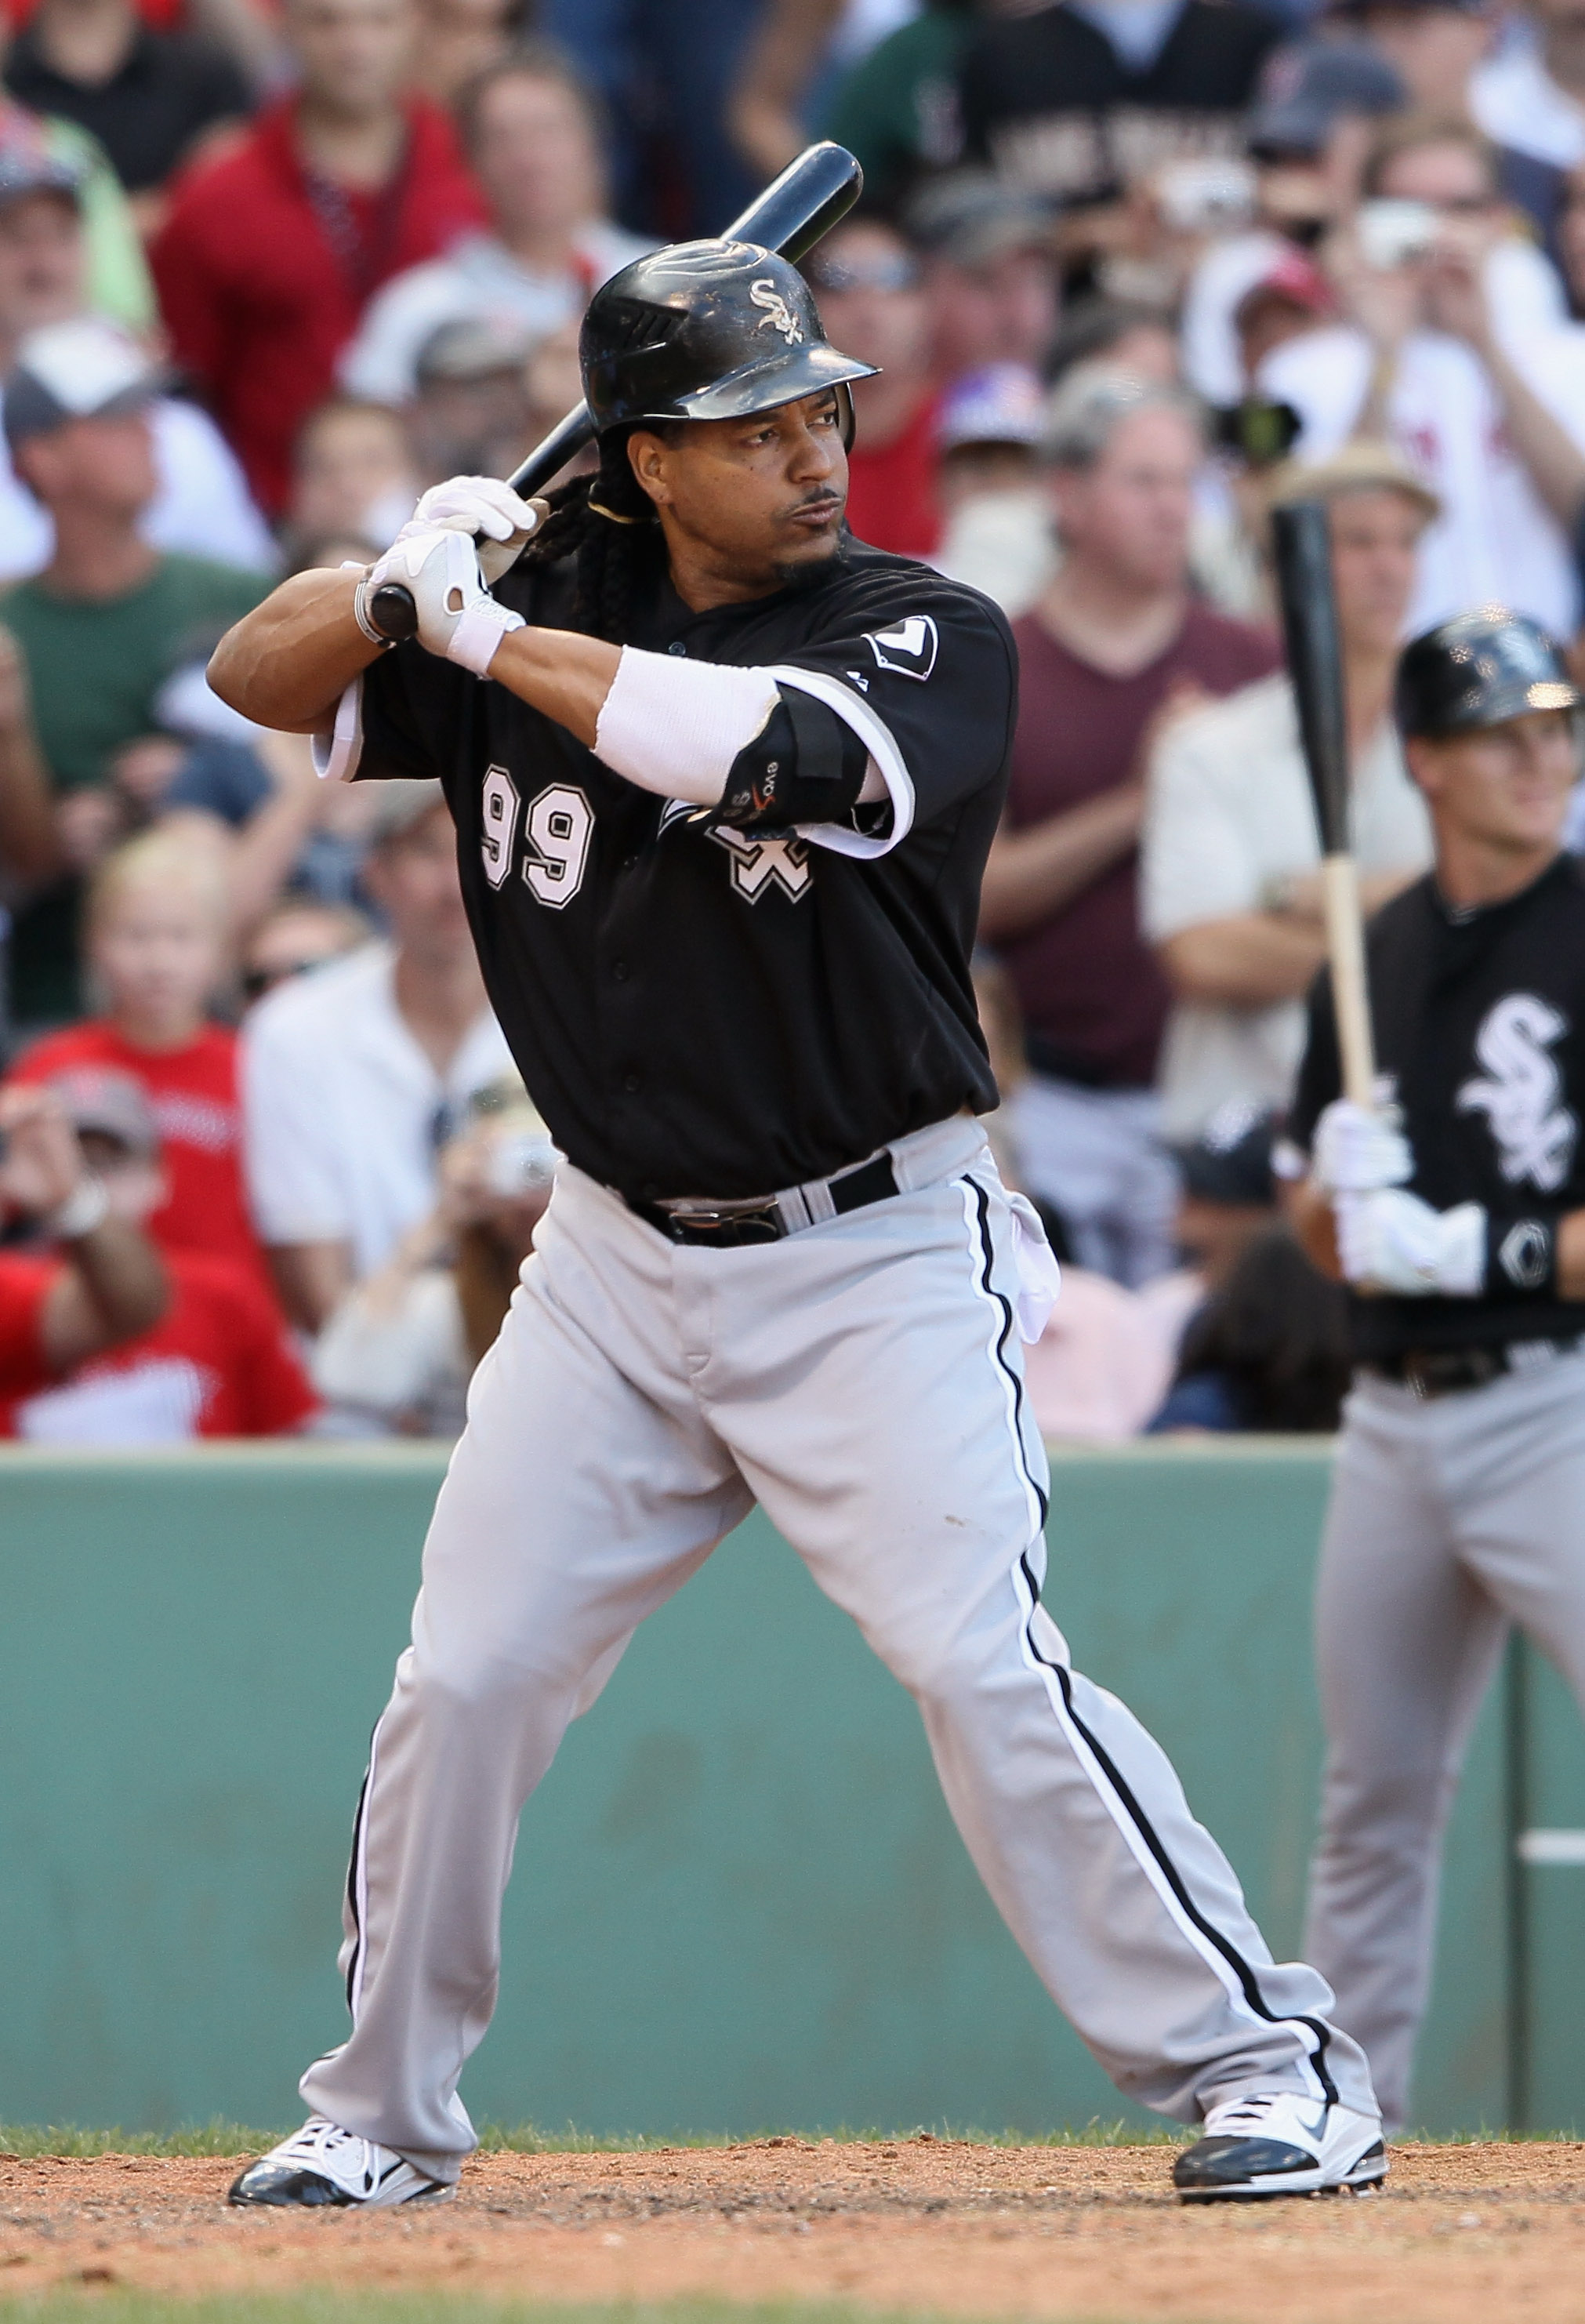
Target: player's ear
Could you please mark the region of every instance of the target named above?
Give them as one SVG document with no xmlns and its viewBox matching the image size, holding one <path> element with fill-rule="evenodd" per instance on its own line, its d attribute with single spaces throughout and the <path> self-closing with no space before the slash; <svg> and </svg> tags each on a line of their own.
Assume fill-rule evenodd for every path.
<svg viewBox="0 0 1585 2324">
<path fill-rule="evenodd" d="M 646 429 L 636 429 L 627 441 L 627 456 L 634 475 L 640 488 L 657 507 L 667 505 L 673 499 L 668 476 L 668 447 L 662 438 Z"/>
<path fill-rule="evenodd" d="M 1434 742 L 1418 735 L 1404 738 L 1404 755 L 1408 772 L 1415 785 L 1429 796 L 1433 796 L 1437 787 L 1438 755 Z"/>
</svg>

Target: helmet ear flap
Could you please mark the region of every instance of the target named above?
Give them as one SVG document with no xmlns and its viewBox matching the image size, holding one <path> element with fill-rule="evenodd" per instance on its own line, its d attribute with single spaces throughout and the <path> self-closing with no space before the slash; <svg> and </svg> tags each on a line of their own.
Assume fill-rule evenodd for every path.
<svg viewBox="0 0 1585 2324">
<path fill-rule="evenodd" d="M 835 388 L 844 452 L 852 453 L 856 433 L 856 416 L 850 383 L 843 382 Z"/>
</svg>

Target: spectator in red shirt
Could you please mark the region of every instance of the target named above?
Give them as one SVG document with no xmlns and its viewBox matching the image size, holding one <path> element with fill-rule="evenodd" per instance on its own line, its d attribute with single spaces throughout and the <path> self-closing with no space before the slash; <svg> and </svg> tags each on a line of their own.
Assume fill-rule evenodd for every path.
<svg viewBox="0 0 1585 2324">
<path fill-rule="evenodd" d="M 56 1250 L 48 1259 L 0 1251 L 0 1398 L 10 1399 L 46 1388 L 61 1374 L 155 1324 L 170 1297 L 166 1271 L 142 1230 L 113 1214 L 105 1189 L 94 1176 L 60 1097 L 44 1090 L 0 1091 L 0 1221 L 9 1229 L 20 1219 L 32 1221 L 55 1238 Z"/>
<path fill-rule="evenodd" d="M 286 1434 L 299 1428 L 316 1409 L 316 1397 L 290 1344 L 281 1315 L 247 1268 L 228 1258 L 180 1251 L 166 1259 L 172 1296 L 163 1317 L 137 1338 L 71 1364 L 64 1379 L 0 1404 L 0 1433 L 42 1443 L 119 1444 L 180 1441 L 198 1436 L 255 1436 Z M 124 1232 L 137 1230 L 167 1199 L 158 1129 L 143 1089 L 127 1074 L 79 1072 L 57 1088 L 109 1213 Z"/>
<path fill-rule="evenodd" d="M 1008 964 L 1024 1018 L 1031 1074 L 1009 1107 L 1024 1185 L 1058 1213 L 1078 1263 L 1137 1286 L 1172 1267 L 1175 1174 L 1157 1135 L 1156 1060 L 1169 998 L 1162 973 L 1139 931 L 1136 880 L 1146 761 L 1156 728 L 1175 706 L 1240 688 L 1276 667 L 1276 641 L 1265 632 L 1212 613 L 1191 595 L 1187 567 L 1194 488 L 1205 447 L 1196 406 L 1180 390 L 1092 368 L 1074 373 L 1053 398 L 1044 453 L 1062 561 L 1033 612 L 1014 625 L 1022 677 L 1008 809 L 986 870 L 980 930 Z"/>
<path fill-rule="evenodd" d="M 195 166 L 180 182 L 152 256 L 162 309 L 177 355 L 206 392 L 263 507 L 278 516 L 289 493 L 291 447 L 304 417 L 331 392 L 336 363 L 373 292 L 392 275 L 443 251 L 457 235 L 482 223 L 483 208 L 446 115 L 423 97 L 401 97 L 414 32 L 413 0 L 286 0 L 285 21 L 301 75 L 298 90 L 266 109 L 239 144 L 221 160 Z"/>
<path fill-rule="evenodd" d="M 805 265 L 825 325 L 834 343 L 879 368 L 879 375 L 855 383 L 852 392 L 858 430 L 849 463 L 848 525 L 858 540 L 891 553 L 928 558 L 941 538 L 942 514 L 936 497 L 935 392 L 930 371 L 930 314 L 921 287 L 917 262 L 896 230 L 877 218 L 862 217 L 840 226 L 825 239 Z"/>
<path fill-rule="evenodd" d="M 150 1231 L 161 1250 L 223 1256 L 267 1290 L 268 1272 L 251 1222 L 242 1175 L 235 1034 L 207 1019 L 207 1007 L 226 967 L 227 907 L 223 858 L 196 839 L 156 831 L 130 844 L 106 861 L 90 890 L 86 934 L 89 961 L 106 1003 L 104 1016 L 43 1038 L 24 1053 L 13 1075 L 19 1082 L 71 1086 L 76 1074 L 110 1070 L 134 1078 L 146 1093 L 165 1149 L 168 1193 L 150 1219 Z"/>
</svg>

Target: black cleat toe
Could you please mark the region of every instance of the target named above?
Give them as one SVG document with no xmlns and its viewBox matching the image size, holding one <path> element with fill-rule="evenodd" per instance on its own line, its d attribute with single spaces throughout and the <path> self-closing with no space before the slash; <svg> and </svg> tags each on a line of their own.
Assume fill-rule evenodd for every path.
<svg viewBox="0 0 1585 2324">
<path fill-rule="evenodd" d="M 1202 2139 L 1178 2155 L 1174 2166 L 1174 2184 L 1181 2193 L 1204 2196 L 1270 2193 L 1284 2193 L 1284 2176 L 1314 2171 L 1315 2156 L 1286 2143 L 1261 2138 L 1214 2135 Z"/>
<path fill-rule="evenodd" d="M 272 2163 L 267 2158 L 250 2166 L 232 2183 L 227 2200 L 234 2205 L 281 2208 L 349 2207 L 353 2200 L 325 2175 L 299 2167 Z"/>
</svg>

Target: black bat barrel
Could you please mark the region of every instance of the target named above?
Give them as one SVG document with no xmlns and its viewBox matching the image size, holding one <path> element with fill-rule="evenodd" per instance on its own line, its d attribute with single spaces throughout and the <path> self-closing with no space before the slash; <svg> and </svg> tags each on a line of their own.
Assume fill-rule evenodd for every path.
<svg viewBox="0 0 1585 2324">
<path fill-rule="evenodd" d="M 722 239 L 755 243 L 797 263 L 852 207 L 862 187 L 862 173 L 853 154 L 827 140 L 806 149 L 725 228 Z M 580 402 L 530 453 L 507 482 L 525 499 L 541 491 L 594 436 L 594 424 L 585 403 Z M 416 634 L 417 613 L 410 593 L 399 584 L 388 583 L 373 593 L 369 604 L 370 616 L 386 636 L 400 641 Z"/>
<path fill-rule="evenodd" d="M 1328 513 L 1321 502 L 1299 502 L 1278 507 L 1273 514 L 1274 550 L 1288 667 L 1294 688 L 1304 760 L 1313 787 L 1322 855 L 1332 856 L 1350 852 L 1349 761 L 1341 648 L 1332 571 Z"/>
</svg>

